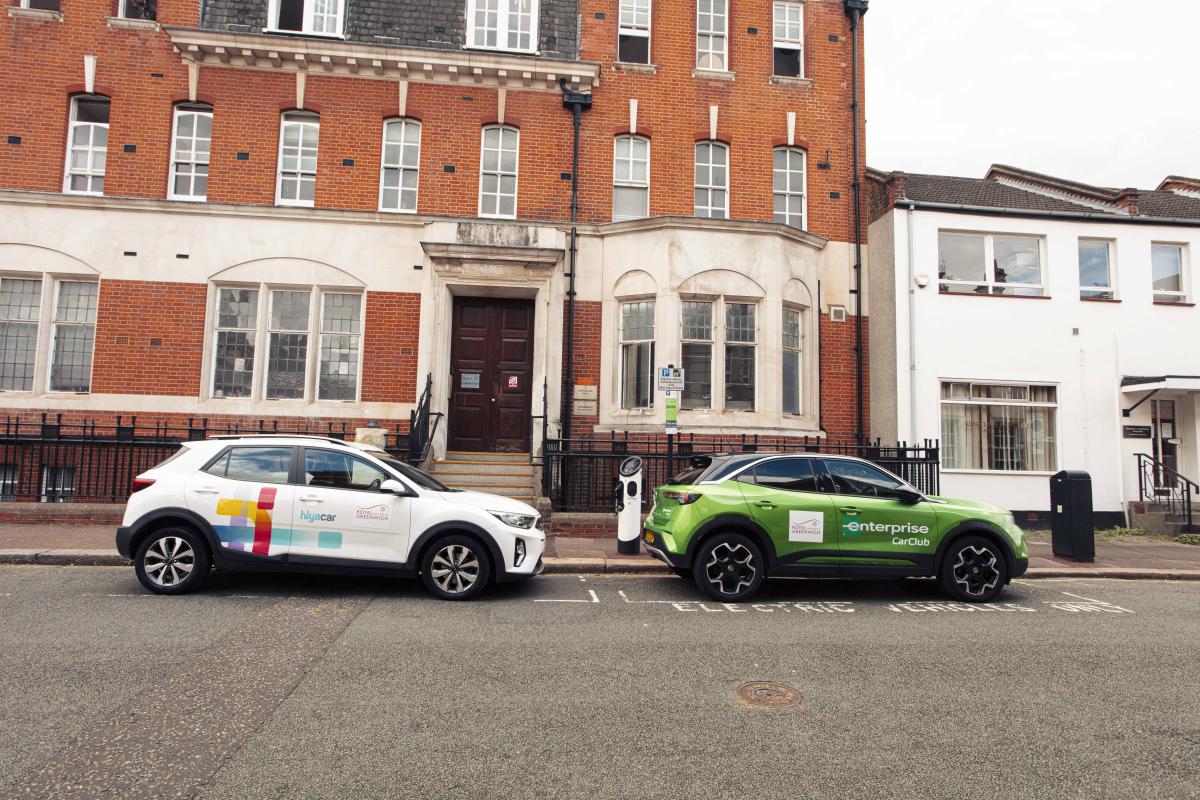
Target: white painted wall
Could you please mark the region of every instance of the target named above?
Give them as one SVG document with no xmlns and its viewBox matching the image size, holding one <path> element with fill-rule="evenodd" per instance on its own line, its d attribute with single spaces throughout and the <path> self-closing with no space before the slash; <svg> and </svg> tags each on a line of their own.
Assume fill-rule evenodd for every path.
<svg viewBox="0 0 1200 800">
<path fill-rule="evenodd" d="M 1191 258 L 1185 266 L 1187 288 L 1194 300 L 1197 277 L 1192 269 L 1200 252 L 1200 228 L 1125 223 L 1035 219 L 919 210 L 913 211 L 913 273 L 929 275 L 929 285 L 915 290 L 915 370 L 910 372 L 908 289 L 908 210 L 895 209 L 871 225 L 874 278 L 891 280 L 894 291 L 895 321 L 884 325 L 884 314 L 872 315 L 871 358 L 896 358 L 895 391 L 890 397 L 873 398 L 872 415 L 902 439 L 940 438 L 940 381 L 945 380 L 1051 382 L 1058 385 L 1058 467 L 1091 472 L 1096 511 L 1122 511 L 1123 503 L 1136 498 L 1137 482 L 1133 453 L 1149 451 L 1149 441 L 1122 439 L 1123 424 L 1150 424 L 1148 402 L 1126 420 L 1120 413 L 1143 395 L 1122 395 L 1120 387 L 1122 376 L 1200 375 L 1200 309 L 1190 306 L 1165 306 L 1152 303 L 1151 243 L 1165 242 L 1186 244 Z M 1049 300 L 940 294 L 937 287 L 938 230 L 1044 236 L 1043 278 Z M 977 498 L 1020 510 L 1048 510 L 1048 473 L 1018 474 L 999 472 L 971 473 L 943 470 L 942 490 L 945 494 Z M 1078 278 L 1078 241 L 1080 237 L 1112 239 L 1115 243 L 1114 269 L 1119 304 L 1080 301 Z M 1180 471 L 1194 478 L 1198 476 L 1196 406 L 1187 395 L 1175 396 L 1183 441 Z M 909 401 L 914 380 L 916 403 Z"/>
</svg>

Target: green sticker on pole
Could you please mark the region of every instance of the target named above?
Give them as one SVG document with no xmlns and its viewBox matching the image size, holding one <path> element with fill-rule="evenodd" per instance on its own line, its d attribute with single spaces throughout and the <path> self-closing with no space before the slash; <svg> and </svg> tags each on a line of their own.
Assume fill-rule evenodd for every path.
<svg viewBox="0 0 1200 800">
<path fill-rule="evenodd" d="M 678 433 L 678 399 L 673 392 L 668 392 L 665 401 L 665 407 L 666 433 L 670 435 Z"/>
</svg>

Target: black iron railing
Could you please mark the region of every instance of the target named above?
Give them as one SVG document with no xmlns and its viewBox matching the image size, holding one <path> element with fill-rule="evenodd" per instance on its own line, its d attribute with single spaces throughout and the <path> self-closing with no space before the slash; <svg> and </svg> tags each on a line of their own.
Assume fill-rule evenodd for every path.
<svg viewBox="0 0 1200 800">
<path fill-rule="evenodd" d="M 531 416 L 531 421 L 528 439 L 528 448 L 531 466 L 541 466 L 543 462 L 540 454 L 534 450 L 534 422 L 539 423 L 541 428 L 541 442 L 543 446 L 548 436 L 548 381 L 544 380 L 543 385 L 543 393 L 542 414 Z"/>
<path fill-rule="evenodd" d="M 1138 467 L 1139 497 L 1141 502 L 1156 504 L 1168 514 L 1180 516 L 1184 523 L 1184 532 L 1195 532 L 1194 519 L 1193 499 L 1200 494 L 1200 485 L 1179 473 L 1174 469 L 1146 454 L 1140 453 L 1136 455 Z"/>
<path fill-rule="evenodd" d="M 439 422 L 442 417 L 442 412 L 431 412 L 432 390 L 432 375 L 428 373 L 425 387 L 415 410 L 410 413 L 410 423 L 408 435 L 407 457 L 410 462 L 418 466 L 426 462 L 430 445 Z"/>
<path fill-rule="evenodd" d="M 139 422 L 136 416 L 119 416 L 108 422 L 64 420 L 63 416 L 44 415 L 28 418 L 10 417 L 0 420 L 0 501 L 49 502 L 123 502 L 129 495 L 133 478 L 174 454 L 182 442 L 234 435 L 304 435 L 342 439 L 353 438 L 354 428 L 345 423 L 314 424 L 305 419 L 213 422 L 207 419 L 189 418 L 185 424 Z M 413 437 L 398 427 L 386 431 L 386 449 L 391 455 L 411 461 Z"/>
<path fill-rule="evenodd" d="M 940 459 L 938 442 L 929 440 L 917 444 L 902 443 L 885 445 L 878 441 L 867 445 L 833 442 L 813 437 L 795 438 L 751 435 L 721 436 L 684 435 L 668 438 L 660 436 L 616 433 L 604 438 L 548 439 L 543 442 L 542 492 L 558 511 L 599 512 L 612 510 L 618 465 L 629 455 L 642 457 L 644 481 L 643 504 L 646 511 L 653 502 L 653 489 L 666 483 L 686 466 L 691 456 L 704 453 L 800 452 L 855 456 L 870 461 L 899 476 L 927 494 L 936 495 L 940 489 Z"/>
</svg>

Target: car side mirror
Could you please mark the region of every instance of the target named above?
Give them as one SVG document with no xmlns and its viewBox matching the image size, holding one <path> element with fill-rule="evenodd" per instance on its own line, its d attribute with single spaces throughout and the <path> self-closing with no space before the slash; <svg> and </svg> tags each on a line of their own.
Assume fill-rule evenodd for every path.
<svg viewBox="0 0 1200 800">
<path fill-rule="evenodd" d="M 914 505 L 923 501 L 924 497 L 918 492 L 907 487 L 899 487 L 893 491 L 894 498 L 907 505 Z"/>
<path fill-rule="evenodd" d="M 413 492 L 408 489 L 403 483 L 395 479 L 386 479 L 380 486 L 381 492 L 394 494 L 400 496 L 412 496 Z"/>
</svg>

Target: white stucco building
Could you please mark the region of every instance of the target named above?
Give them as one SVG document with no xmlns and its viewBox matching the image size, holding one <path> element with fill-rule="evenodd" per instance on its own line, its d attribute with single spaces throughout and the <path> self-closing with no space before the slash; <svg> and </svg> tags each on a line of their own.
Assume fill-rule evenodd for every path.
<svg viewBox="0 0 1200 800">
<path fill-rule="evenodd" d="M 1139 477 L 1161 497 L 1177 488 L 1178 476 L 1200 478 L 1200 355 L 1194 346 L 1200 335 L 1193 261 L 1200 250 L 1200 181 L 1168 177 L 1156 191 L 1102 189 L 997 165 L 982 179 L 871 172 L 872 218 L 870 237 L 872 434 L 889 440 L 941 440 L 943 493 L 992 501 L 1015 511 L 1021 522 L 1042 528 L 1049 507 L 1049 476 L 1063 468 L 1090 472 L 1098 525 L 1117 524 L 1141 497 Z"/>
</svg>

